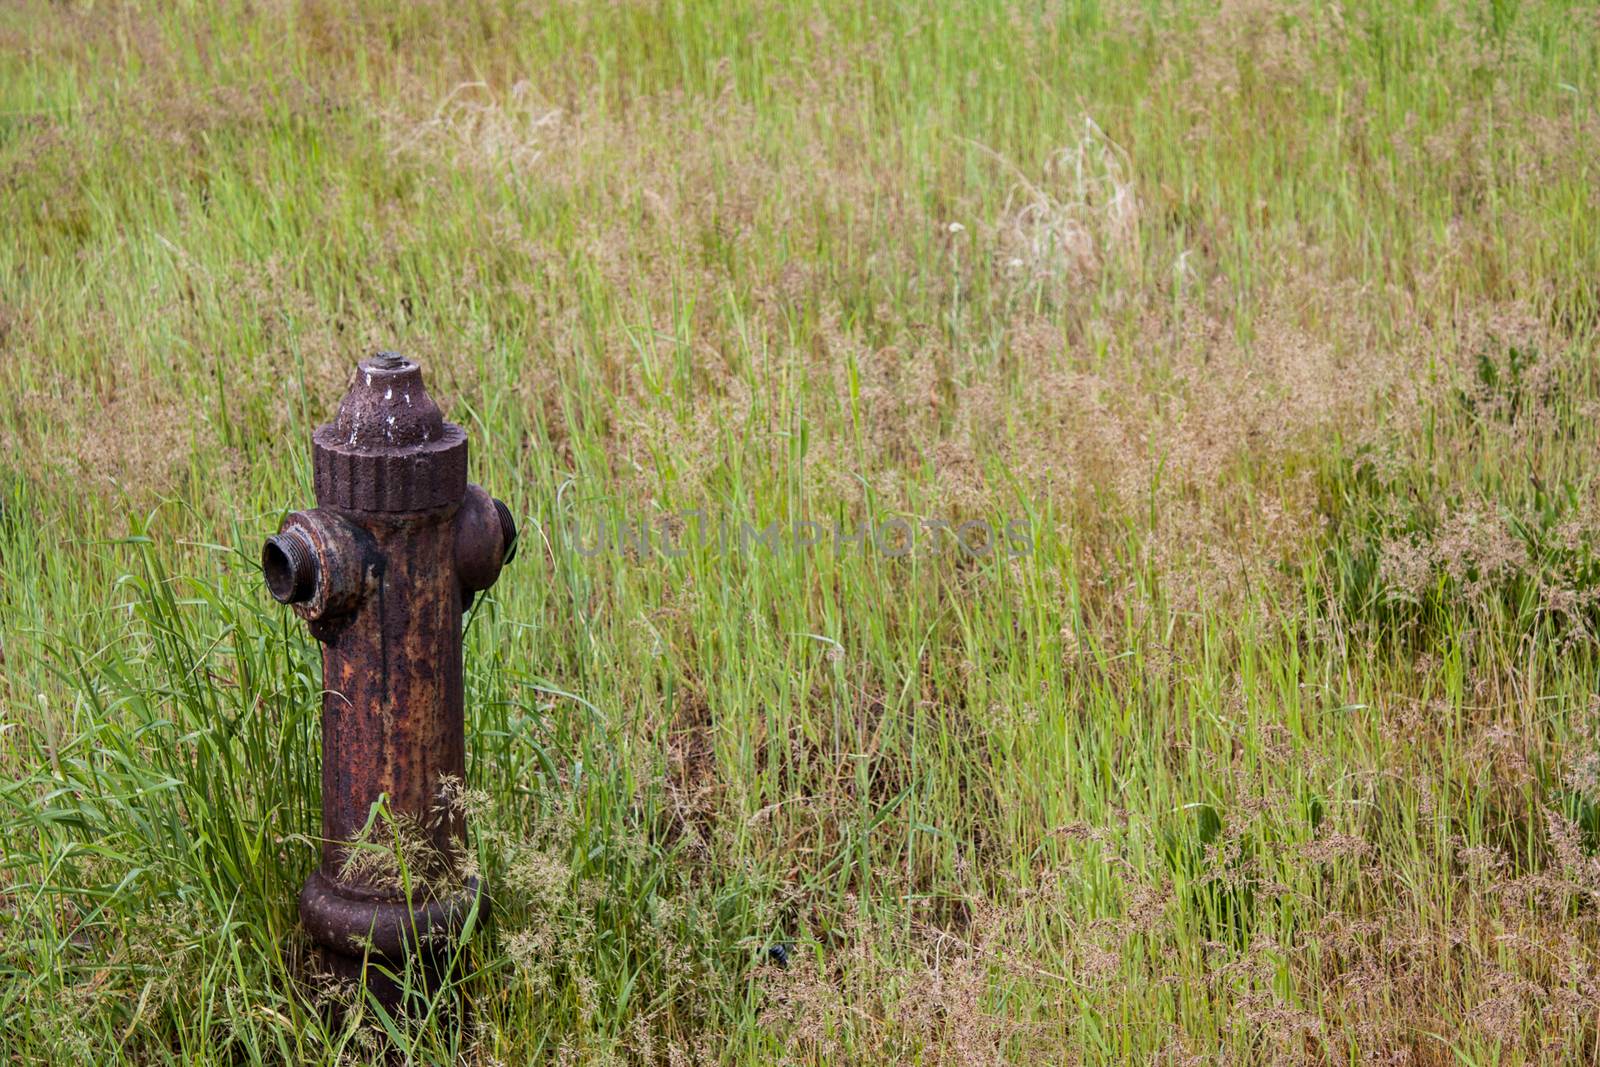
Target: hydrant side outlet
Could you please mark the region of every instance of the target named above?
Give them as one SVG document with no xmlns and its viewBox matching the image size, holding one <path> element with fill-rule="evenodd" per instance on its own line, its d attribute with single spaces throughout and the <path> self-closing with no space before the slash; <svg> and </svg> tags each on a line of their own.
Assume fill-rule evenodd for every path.
<svg viewBox="0 0 1600 1067">
<path fill-rule="evenodd" d="M 289 514 L 263 548 L 262 565 L 270 594 L 304 618 L 323 648 L 323 840 L 321 864 L 301 892 L 301 918 L 334 974 L 357 979 L 369 953 L 396 970 L 401 960 L 457 935 L 479 886 L 461 876 L 466 827 L 451 787 L 465 776 L 461 615 L 473 596 L 494 583 L 514 544 L 515 529 L 506 506 L 466 480 L 467 442 L 463 429 L 447 422 L 425 390 L 418 365 L 390 352 L 359 363 L 335 420 L 312 435 L 317 508 Z M 382 856 L 398 835 L 408 866 L 405 879 Z M 369 971 L 368 986 L 392 1000 L 398 991 Z M 394 822 L 373 819 L 380 800 Z"/>
</svg>

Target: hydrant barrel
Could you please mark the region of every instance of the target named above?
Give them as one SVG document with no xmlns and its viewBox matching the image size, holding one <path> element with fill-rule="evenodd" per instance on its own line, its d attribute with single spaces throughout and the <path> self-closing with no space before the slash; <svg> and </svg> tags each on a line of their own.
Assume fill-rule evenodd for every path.
<svg viewBox="0 0 1600 1067">
<path fill-rule="evenodd" d="M 323 649 L 322 861 L 301 892 L 300 915 L 329 969 L 341 977 L 358 978 L 368 954 L 396 970 L 407 955 L 431 956 L 431 947 L 454 938 L 480 886 L 461 877 L 465 830 L 457 791 L 465 776 L 462 615 L 475 594 L 493 584 L 514 546 L 515 528 L 506 506 L 466 481 L 467 443 L 464 431 L 444 419 L 424 387 L 418 364 L 388 352 L 359 363 L 335 420 L 312 435 L 317 508 L 290 514 L 262 550 L 262 566 L 270 594 L 304 618 Z M 409 866 L 404 886 L 393 864 L 380 858 L 398 837 Z M 369 971 L 368 984 L 391 1001 L 398 991 Z"/>
</svg>

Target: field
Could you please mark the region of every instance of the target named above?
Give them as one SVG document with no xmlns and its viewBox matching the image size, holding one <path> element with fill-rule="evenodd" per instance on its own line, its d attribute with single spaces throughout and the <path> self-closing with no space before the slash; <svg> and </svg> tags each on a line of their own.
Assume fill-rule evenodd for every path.
<svg viewBox="0 0 1600 1067">
<path fill-rule="evenodd" d="M 1600 1057 L 1600 10 L 1539 0 L 972 2 L 255 2 L 6 4 L 0 16 L 0 1053 L 4 1063 L 924 1064 L 1561 1064 Z M 467 622 L 468 804 L 474 859 L 495 891 L 460 984 L 424 1015 L 393 1019 L 355 993 L 312 984 L 293 902 L 318 850 L 320 669 L 316 643 L 263 589 L 257 554 L 286 509 L 311 506 L 309 431 L 331 416 L 354 362 L 381 347 L 416 356 L 445 412 L 472 435 L 471 477 L 509 501 L 524 532 L 519 555 Z"/>
</svg>

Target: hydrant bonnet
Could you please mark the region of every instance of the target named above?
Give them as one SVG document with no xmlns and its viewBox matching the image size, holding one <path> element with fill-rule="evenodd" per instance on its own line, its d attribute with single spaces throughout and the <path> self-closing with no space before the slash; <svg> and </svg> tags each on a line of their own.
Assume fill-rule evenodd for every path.
<svg viewBox="0 0 1600 1067">
<path fill-rule="evenodd" d="M 460 501 L 466 488 L 467 442 L 464 430 L 446 420 L 424 388 L 419 365 L 397 354 L 387 351 L 359 364 L 334 422 L 317 428 L 313 436 L 313 468 L 317 498 L 325 506 L 368 512 L 421 512 Z"/>
</svg>

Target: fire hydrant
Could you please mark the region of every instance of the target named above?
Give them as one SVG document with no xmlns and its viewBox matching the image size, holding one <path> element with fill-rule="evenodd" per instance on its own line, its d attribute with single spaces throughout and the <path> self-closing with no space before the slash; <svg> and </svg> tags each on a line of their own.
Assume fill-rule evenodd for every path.
<svg viewBox="0 0 1600 1067">
<path fill-rule="evenodd" d="M 300 916 L 327 969 L 343 979 L 358 980 L 368 959 L 380 960 L 395 974 L 409 955 L 431 969 L 441 946 L 458 935 L 480 886 L 460 872 L 466 833 L 457 791 L 465 775 L 462 619 L 475 594 L 492 586 L 514 549 L 516 530 L 507 506 L 467 480 L 468 443 L 463 428 L 447 422 L 425 390 L 418 364 L 387 351 L 358 364 L 335 421 L 317 428 L 312 438 L 316 509 L 290 513 L 263 548 L 262 565 L 269 593 L 307 621 L 323 657 L 322 860 L 300 893 Z M 432 869 L 403 873 L 363 860 L 390 830 L 412 837 Z M 382 999 L 395 1001 L 399 988 L 372 969 L 366 980 Z"/>
</svg>

